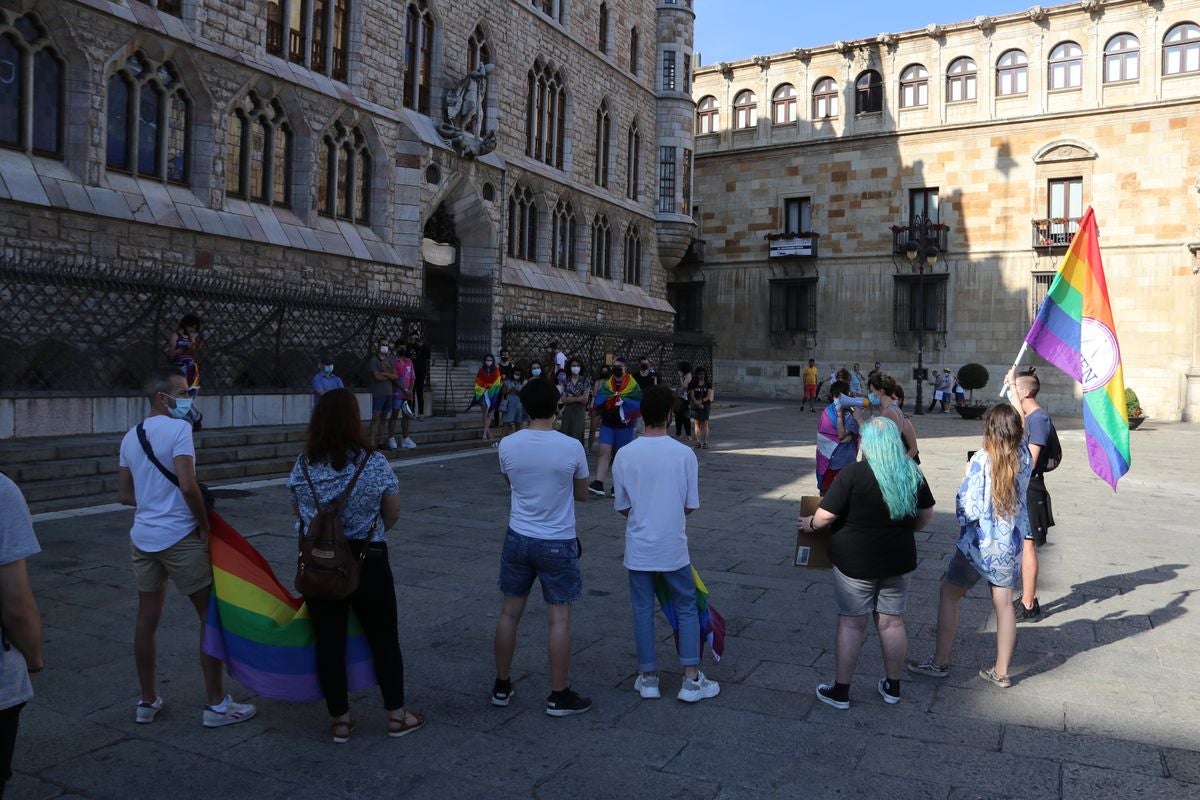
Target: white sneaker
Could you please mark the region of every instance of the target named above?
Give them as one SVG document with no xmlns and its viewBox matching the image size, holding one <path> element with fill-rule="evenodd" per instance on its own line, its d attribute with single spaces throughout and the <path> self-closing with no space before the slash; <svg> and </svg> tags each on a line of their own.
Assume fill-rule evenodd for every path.
<svg viewBox="0 0 1200 800">
<path fill-rule="evenodd" d="M 651 676 L 640 673 L 635 682 L 634 687 L 643 699 L 659 699 L 661 695 L 659 684 L 659 679 L 657 675 Z"/>
<path fill-rule="evenodd" d="M 135 722 L 139 724 L 147 724 L 152 723 L 158 713 L 163 707 L 163 700 L 159 695 L 153 703 L 139 702 L 136 708 Z"/>
<path fill-rule="evenodd" d="M 393 437 L 389 437 L 387 441 L 387 449 L 392 450 L 398 449 L 398 445 L 396 439 Z"/>
<path fill-rule="evenodd" d="M 701 671 L 694 680 L 685 677 L 677 697 L 680 700 L 692 703 L 708 698 L 717 696 L 720 692 L 720 687 L 718 683 L 707 679 Z"/>
<path fill-rule="evenodd" d="M 250 719 L 255 715 L 257 710 L 254 705 L 237 703 L 233 701 L 231 695 L 226 695 L 223 701 L 216 706 L 205 706 L 203 713 L 203 727 L 213 728 L 240 723 Z"/>
<path fill-rule="evenodd" d="M 417 444 L 409 437 L 405 437 L 401 443 L 401 446 L 405 449 L 413 449 L 417 448 Z"/>
</svg>

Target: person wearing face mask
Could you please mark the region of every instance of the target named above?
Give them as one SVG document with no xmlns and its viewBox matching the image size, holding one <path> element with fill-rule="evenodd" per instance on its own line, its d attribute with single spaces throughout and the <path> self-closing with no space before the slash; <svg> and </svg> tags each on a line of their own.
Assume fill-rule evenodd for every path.
<svg viewBox="0 0 1200 800">
<path fill-rule="evenodd" d="M 386 339 L 380 339 L 377 344 L 376 353 L 368 360 L 369 384 L 372 396 L 372 414 L 368 440 L 379 449 L 396 449 L 397 445 L 394 440 L 385 444 L 383 438 L 388 418 L 394 407 L 393 383 L 397 378 L 390 346 Z"/>
<path fill-rule="evenodd" d="M 342 379 L 334 374 L 334 361 L 332 356 L 326 353 L 322 353 L 318 362 L 318 370 L 311 380 L 312 396 L 313 407 L 326 392 L 345 387 Z"/>
<path fill-rule="evenodd" d="M 398 419 L 402 418 L 400 447 L 404 449 L 414 449 L 418 446 L 410 437 L 410 422 L 414 415 L 411 404 L 415 382 L 415 372 L 407 340 L 403 338 L 396 340 L 393 352 L 393 366 L 397 377 L 393 382 L 393 406 L 388 425 L 388 444 L 390 449 L 396 445 L 395 433 Z"/>
<path fill-rule="evenodd" d="M 118 502 L 135 508 L 131 531 L 133 572 L 139 594 L 134 639 L 134 654 L 141 692 L 134 719 L 141 724 L 151 723 L 164 705 L 156 687 L 155 635 L 163 610 L 168 579 L 191 601 L 203 629 L 206 619 L 213 576 L 208 545 L 210 523 L 195 469 L 195 454 L 191 427 L 185 420 L 192 403 L 185 375 L 171 367 L 152 371 L 143 385 L 150 404 L 150 415 L 127 433 L 120 446 L 118 477 Z M 255 706 L 237 703 L 222 690 L 222 662 L 201 652 L 200 659 L 206 695 L 201 721 L 205 727 L 220 727 L 245 721 L 256 714 Z"/>
<path fill-rule="evenodd" d="M 425 341 L 419 329 L 411 329 L 409 337 L 410 357 L 413 362 L 414 370 L 414 401 L 412 405 L 415 412 L 418 417 L 429 415 L 430 411 L 426 406 L 425 392 L 428 387 L 430 368 L 432 358 L 430 345 Z"/>
<path fill-rule="evenodd" d="M 600 409 L 595 405 L 594 400 L 601 385 L 611 377 L 611 368 L 607 365 L 603 365 L 598 371 L 591 387 L 591 392 L 587 406 L 588 415 L 588 437 L 586 447 L 587 454 L 591 455 L 600 423 Z"/>
<path fill-rule="evenodd" d="M 582 361 L 576 357 L 568 359 L 566 380 L 562 385 L 562 415 L 561 432 L 583 444 L 587 412 L 586 408 L 591 396 L 591 383 L 583 373 Z"/>
<path fill-rule="evenodd" d="M 520 368 L 513 365 L 504 381 L 503 398 L 500 405 L 501 431 L 501 439 L 511 433 L 521 429 L 528 418 L 524 410 L 519 394 L 526 383 L 523 372 Z"/>
<path fill-rule="evenodd" d="M 639 359 L 637 367 L 632 376 L 639 385 L 644 395 L 647 390 L 658 383 L 658 376 L 656 370 L 652 367 L 650 359 L 648 355 L 644 355 Z M 645 431 L 645 421 L 640 416 L 637 420 L 637 431 L 638 435 L 642 435 Z"/>
<path fill-rule="evenodd" d="M 868 379 L 868 391 L 872 398 L 872 412 L 887 417 L 895 423 L 900 431 L 906 454 L 918 464 L 920 463 L 916 431 L 909 419 L 900 408 L 903 398 L 902 390 L 891 376 L 885 373 L 878 373 Z M 898 389 L 901 393 L 899 402 L 896 396 Z"/>
<path fill-rule="evenodd" d="M 600 409 L 599 443 L 595 479 L 589 484 L 588 491 L 593 495 L 603 497 L 605 493 L 605 480 L 609 473 L 612 460 L 617 452 L 636 438 L 636 420 L 639 414 L 627 420 L 618 402 L 614 402 L 610 407 Z M 633 377 L 627 374 L 627 363 L 624 357 L 618 356 L 612 366 L 610 379 L 605 382 L 613 395 L 619 394 Z"/>
<path fill-rule="evenodd" d="M 187 383 L 190 397 L 194 400 L 200 391 L 200 368 L 197 360 L 198 352 L 204 343 L 200 333 L 202 325 L 200 318 L 196 315 L 189 313 L 180 319 L 177 329 L 168 339 L 167 354 L 173 364 L 184 376 Z M 187 417 L 194 430 L 200 430 L 202 415 L 194 406 Z"/>
</svg>

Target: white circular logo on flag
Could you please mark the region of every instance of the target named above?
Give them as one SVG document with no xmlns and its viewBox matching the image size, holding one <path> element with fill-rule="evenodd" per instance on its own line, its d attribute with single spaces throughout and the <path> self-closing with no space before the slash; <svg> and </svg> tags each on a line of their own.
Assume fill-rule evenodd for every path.
<svg viewBox="0 0 1200 800">
<path fill-rule="evenodd" d="M 1101 322 L 1095 319 L 1084 317 L 1081 324 L 1081 362 L 1082 386 L 1085 393 L 1105 386 L 1113 377 L 1120 363 L 1120 357 L 1118 343 L 1114 332 Z"/>
</svg>

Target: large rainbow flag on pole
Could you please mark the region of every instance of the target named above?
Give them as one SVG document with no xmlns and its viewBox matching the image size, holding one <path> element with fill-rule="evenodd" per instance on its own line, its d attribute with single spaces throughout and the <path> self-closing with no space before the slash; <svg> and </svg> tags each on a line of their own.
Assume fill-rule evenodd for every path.
<svg viewBox="0 0 1200 800">
<path fill-rule="evenodd" d="M 294 597 L 278 580 L 263 556 L 215 512 L 211 514 L 210 546 L 214 583 L 204 633 L 203 652 L 224 662 L 229 675 L 257 695 L 284 701 L 314 701 L 323 697 L 317 678 L 315 637 L 306 606 L 301 598 Z M 351 692 L 376 685 L 371 650 L 354 614 L 350 611 L 346 655 L 348 686 Z"/>
<path fill-rule="evenodd" d="M 709 602 L 708 590 L 693 566 L 692 573 L 696 589 L 696 600 L 700 626 L 701 646 L 701 657 L 706 643 L 715 661 L 719 662 L 724 653 L 726 626 L 725 620 Z M 677 613 L 672 601 L 667 583 L 662 573 L 655 573 L 654 580 L 655 592 L 660 604 L 661 609 L 674 631 L 677 650 L 679 646 L 679 625 Z"/>
<path fill-rule="evenodd" d="M 502 374 L 499 368 L 494 366 L 490 373 L 487 368 L 481 366 L 476 375 L 474 386 L 474 396 L 465 410 L 469 410 L 476 405 L 481 405 L 489 411 L 493 410 L 499 402 L 503 381 Z"/>
<path fill-rule="evenodd" d="M 1115 489 L 1118 480 L 1129 470 L 1131 462 L 1127 411 L 1124 398 L 1125 387 L 1120 352 L 1102 264 L 1098 231 L 1093 211 L 1090 206 L 1085 213 L 1034 322 L 1025 339 L 1027 345 L 1053 365 L 1082 384 L 1084 425 L 1089 461 L 1093 471 Z"/>
</svg>

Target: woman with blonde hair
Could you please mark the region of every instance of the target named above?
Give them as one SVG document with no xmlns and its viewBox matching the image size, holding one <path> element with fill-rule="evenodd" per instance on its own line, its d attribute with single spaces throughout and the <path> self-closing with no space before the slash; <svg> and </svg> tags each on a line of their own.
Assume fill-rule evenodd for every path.
<svg viewBox="0 0 1200 800">
<path fill-rule="evenodd" d="M 800 529 L 817 530 L 832 526 L 828 555 L 833 563 L 834 598 L 838 616 L 835 652 L 835 681 L 817 686 L 817 699 L 838 709 L 848 710 L 850 685 L 870 620 L 873 615 L 883 654 L 885 675 L 878 683 L 878 691 L 888 705 L 900 702 L 900 680 L 907 652 L 907 636 L 904 620 L 910 574 L 917 568 L 917 557 L 914 532 L 925 528 L 933 516 L 934 499 L 920 469 L 907 455 L 897 426 L 889 419 L 876 417 L 861 425 L 861 450 L 865 458 L 840 469 L 813 516 L 799 519 Z"/>
<path fill-rule="evenodd" d="M 1024 442 L 1022 421 L 1019 413 L 1009 405 L 995 405 L 985 414 L 983 448 L 974 454 L 957 495 L 956 508 L 961 534 L 941 582 L 938 613 L 936 649 L 932 657 L 920 663 L 909 662 L 909 672 L 942 679 L 948 676 L 951 650 L 957 627 L 960 601 L 982 576 L 989 584 L 996 617 L 996 659 L 994 665 L 978 670 L 981 678 L 1001 688 L 1011 687 L 1009 669 L 1016 642 L 1016 622 L 1013 604 L 1013 587 L 1020 579 L 1021 559 L 1024 536 L 1029 524 L 1026 503 L 1026 496 L 1032 465 L 1029 449 Z"/>
</svg>

